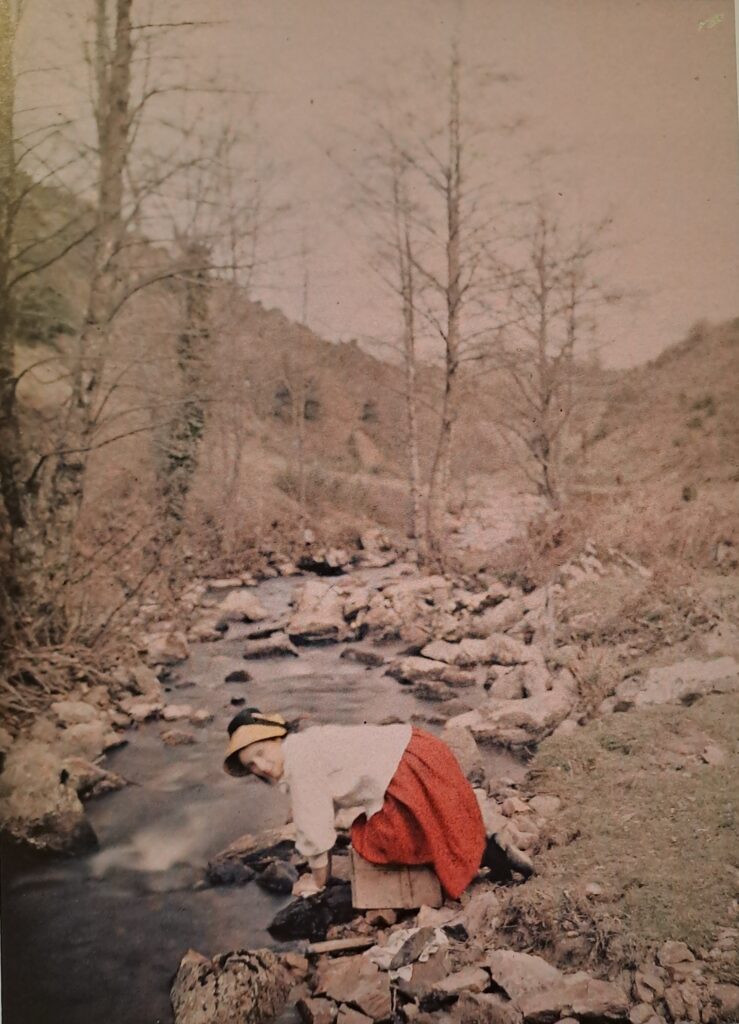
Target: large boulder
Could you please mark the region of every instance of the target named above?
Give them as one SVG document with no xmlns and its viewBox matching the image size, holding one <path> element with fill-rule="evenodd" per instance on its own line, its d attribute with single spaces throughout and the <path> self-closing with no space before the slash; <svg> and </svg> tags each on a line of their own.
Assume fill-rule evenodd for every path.
<svg viewBox="0 0 739 1024">
<path fill-rule="evenodd" d="M 726 656 L 709 660 L 689 659 L 668 666 L 650 669 L 643 683 L 637 679 L 624 680 L 616 689 L 616 710 L 627 710 L 633 707 L 643 707 L 671 703 L 689 704 L 708 694 L 736 692 L 739 688 L 739 663 L 732 657 Z"/>
<path fill-rule="evenodd" d="M 287 632 L 291 640 L 297 643 L 319 643 L 336 642 L 347 638 L 351 633 L 344 620 L 344 601 L 336 588 L 318 581 L 308 581 L 299 593 L 295 612 L 288 625 Z"/>
<path fill-rule="evenodd" d="M 553 680 L 551 690 L 526 698 L 514 700 L 491 699 L 478 709 L 450 720 L 449 726 L 465 726 L 470 728 L 478 743 L 488 743 L 514 747 L 539 742 L 551 733 L 569 714 L 577 701 L 577 685 L 568 670 L 562 670 Z"/>
<path fill-rule="evenodd" d="M 239 950 L 218 955 L 209 959 L 191 950 L 183 957 L 173 983 L 170 995 L 175 1024 L 262 1024 L 275 1018 L 284 1007 L 291 984 L 289 974 L 278 958 L 270 951 L 264 949 L 255 951 Z"/>
<path fill-rule="evenodd" d="M 87 818 L 75 788 L 63 771 L 58 752 L 43 743 L 32 741 L 14 744 L 7 756 L 3 772 L 0 776 L 0 827 L 11 839 L 38 852 L 61 855 L 74 855 L 97 847 L 97 838 Z"/>
</svg>

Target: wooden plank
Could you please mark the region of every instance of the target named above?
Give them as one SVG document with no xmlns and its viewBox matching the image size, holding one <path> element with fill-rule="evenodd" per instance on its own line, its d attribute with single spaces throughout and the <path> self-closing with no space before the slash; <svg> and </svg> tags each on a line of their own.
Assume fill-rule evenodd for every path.
<svg viewBox="0 0 739 1024">
<path fill-rule="evenodd" d="M 441 888 L 437 877 L 432 868 L 425 866 L 380 866 L 371 864 L 352 850 L 351 855 L 351 866 L 352 904 L 357 909 L 368 910 L 387 909 L 416 909 L 424 905 L 437 908 L 443 904 Z"/>
<path fill-rule="evenodd" d="M 368 949 L 376 943 L 376 937 L 354 937 L 310 943 L 306 950 L 307 954 L 319 955 L 347 951 Z"/>
</svg>

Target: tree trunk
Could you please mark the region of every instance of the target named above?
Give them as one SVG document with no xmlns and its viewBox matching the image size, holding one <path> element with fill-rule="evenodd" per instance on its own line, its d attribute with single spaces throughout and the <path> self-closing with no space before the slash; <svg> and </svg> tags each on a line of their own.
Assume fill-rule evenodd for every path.
<svg viewBox="0 0 739 1024">
<path fill-rule="evenodd" d="M 185 517 L 187 499 L 197 467 L 199 451 L 205 424 L 205 412 L 202 397 L 204 357 L 210 336 L 209 326 L 207 253 L 202 245 L 192 242 L 186 249 L 185 258 L 191 268 L 186 275 L 184 287 L 184 328 L 178 337 L 177 358 L 181 382 L 181 402 L 173 418 L 165 440 L 161 482 L 164 506 L 165 540 L 171 542 L 180 534 Z"/>
<path fill-rule="evenodd" d="M 74 531 L 82 503 L 89 452 L 96 424 L 95 403 L 103 370 L 111 323 L 121 292 L 119 256 L 125 230 L 123 218 L 124 174 L 129 153 L 131 69 L 133 54 L 131 11 L 133 0 L 116 0 L 113 46 L 110 45 L 107 0 L 96 0 L 96 38 L 95 49 L 97 150 L 99 167 L 98 192 L 93 261 L 85 322 L 78 340 L 78 350 L 72 377 L 72 393 L 62 441 L 64 453 L 58 457 L 53 480 L 56 526 L 62 567 L 69 574 L 74 544 Z"/>
<path fill-rule="evenodd" d="M 455 51 L 452 61 L 450 79 L 449 148 L 445 196 L 447 220 L 446 265 L 446 296 L 445 380 L 440 429 L 429 482 L 427 522 L 427 542 L 430 554 L 438 560 L 442 554 L 444 520 L 449 498 L 448 489 L 451 476 L 452 433 L 457 414 L 457 391 L 459 364 L 461 293 L 460 281 L 461 259 L 461 240 L 460 236 L 462 173 L 461 161 L 462 151 L 460 118 L 459 59 Z"/>
<path fill-rule="evenodd" d="M 408 464 L 411 520 L 410 525 L 410 535 L 418 543 L 423 543 L 423 527 L 421 511 L 421 488 L 417 408 L 417 386 L 415 340 L 415 305 L 412 244 L 407 209 L 403 210 L 403 237 L 398 237 L 399 270 L 404 326 L 404 348 L 405 388 L 408 440 Z"/>
</svg>

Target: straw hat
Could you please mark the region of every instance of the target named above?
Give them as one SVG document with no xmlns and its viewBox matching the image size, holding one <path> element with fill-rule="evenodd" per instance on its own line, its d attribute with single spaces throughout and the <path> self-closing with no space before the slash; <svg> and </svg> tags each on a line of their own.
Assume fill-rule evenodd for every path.
<svg viewBox="0 0 739 1024">
<path fill-rule="evenodd" d="M 281 738 L 288 734 L 288 728 L 284 718 L 280 714 L 274 713 L 264 714 L 254 709 L 249 709 L 237 716 L 234 721 L 239 723 L 230 734 L 224 761 L 224 770 L 229 774 L 236 777 L 247 775 L 248 771 L 241 763 L 238 757 L 239 752 L 250 745 L 264 740 Z"/>
</svg>

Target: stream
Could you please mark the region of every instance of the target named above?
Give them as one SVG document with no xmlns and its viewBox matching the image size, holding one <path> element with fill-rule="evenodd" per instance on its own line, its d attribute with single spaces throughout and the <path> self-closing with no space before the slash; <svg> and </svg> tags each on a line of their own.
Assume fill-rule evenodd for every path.
<svg viewBox="0 0 739 1024">
<path fill-rule="evenodd" d="M 266 893 L 255 882 L 243 887 L 201 887 L 206 862 L 236 837 L 285 823 L 289 809 L 285 796 L 255 779 L 233 780 L 221 770 L 227 723 L 236 711 L 230 698 L 241 695 L 252 705 L 290 717 L 309 716 L 305 724 L 380 722 L 391 716 L 421 723 L 432 707 L 384 673 L 384 667 L 367 667 L 339 657 L 346 644 L 302 647 L 300 657 L 244 661 L 241 650 L 248 627 L 236 625 L 217 643 L 191 645 L 191 658 L 176 667 L 166 685 L 168 702 L 210 709 L 215 720 L 195 732 L 196 744 L 169 748 L 160 738 L 163 722 L 152 722 L 127 731 L 128 744 L 109 755 L 103 764 L 130 781 L 124 789 L 87 803 L 87 812 L 101 844 L 96 852 L 74 860 L 2 866 L 3 1019 L 8 1024 L 160 1024 L 172 1021 L 168 990 L 181 958 L 189 947 L 210 956 L 234 948 L 276 946 L 266 929 L 275 914 L 291 898 Z M 255 591 L 270 616 L 283 617 L 300 577 L 266 580 Z M 521 767 L 508 755 L 489 752 L 488 771 L 514 777 Z M 254 679 L 247 683 L 224 683 L 227 673 L 246 666 Z M 355 574 L 375 585 L 392 574 L 390 570 L 367 570 Z M 464 697 L 474 704 L 485 695 L 479 686 Z M 388 658 L 401 649 L 401 643 L 380 648 Z"/>
</svg>

